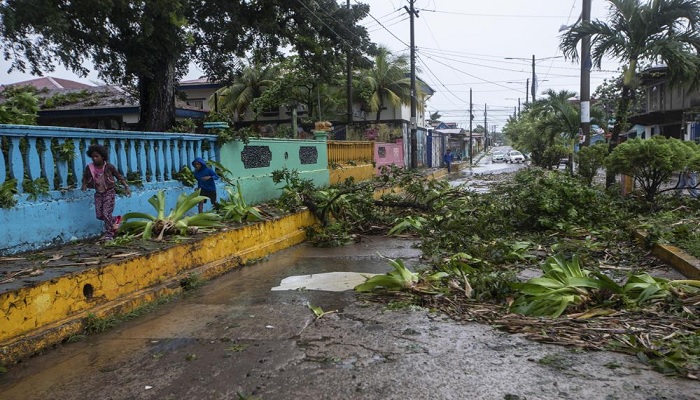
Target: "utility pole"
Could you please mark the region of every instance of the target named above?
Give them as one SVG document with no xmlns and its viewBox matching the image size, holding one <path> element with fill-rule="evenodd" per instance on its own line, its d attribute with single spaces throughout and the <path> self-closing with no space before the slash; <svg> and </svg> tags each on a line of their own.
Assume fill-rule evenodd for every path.
<svg viewBox="0 0 700 400">
<path fill-rule="evenodd" d="M 348 47 L 346 54 L 347 59 L 346 62 L 346 73 L 347 95 L 347 120 L 348 126 L 353 120 L 353 107 L 352 80 L 352 70 L 351 53 L 352 49 Z M 347 0 L 347 8 L 350 9 L 350 0 Z M 347 126 L 346 128 L 346 135 L 347 133 Z"/>
<path fill-rule="evenodd" d="M 520 117 L 521 111 L 521 105 L 520 98 L 518 98 L 518 106 L 517 111 L 518 109 L 517 116 Z"/>
<path fill-rule="evenodd" d="M 472 122 L 474 118 L 473 113 L 472 93 L 472 89 L 470 87 L 470 106 L 469 110 L 470 114 L 469 127 L 469 156 L 470 166 L 474 165 L 473 164 L 472 143 L 473 138 L 472 131 Z"/>
<path fill-rule="evenodd" d="M 486 149 L 488 132 L 487 117 L 487 105 L 485 102 L 484 107 L 484 150 Z"/>
<path fill-rule="evenodd" d="M 415 62 L 415 44 L 414 21 L 418 16 L 418 12 L 414 8 L 414 4 L 416 0 L 409 0 L 410 8 L 404 6 L 404 9 L 409 13 L 410 17 L 410 84 L 411 107 L 410 136 L 410 165 L 412 169 L 416 169 L 418 165 L 417 138 L 417 114 L 416 110 L 417 106 L 416 101 L 416 85 Z"/>
<path fill-rule="evenodd" d="M 536 61 L 534 53 L 532 56 L 532 86 L 531 91 L 532 99 L 532 103 L 534 103 L 536 98 L 536 85 L 537 87 L 535 68 L 535 63 Z"/>
<path fill-rule="evenodd" d="M 528 104 L 529 94 L 529 79 L 530 78 L 526 79 L 526 88 L 525 92 L 526 96 L 525 98 L 525 102 L 526 106 Z"/>
<path fill-rule="evenodd" d="M 590 35 L 585 35 L 581 42 L 581 80 L 580 84 L 581 88 L 580 98 L 581 134 L 584 135 L 586 146 L 590 146 L 591 142 L 590 131 L 590 71 L 592 64 L 590 57 Z M 582 24 L 590 21 L 591 15 L 591 0 L 583 0 L 581 19 Z"/>
</svg>

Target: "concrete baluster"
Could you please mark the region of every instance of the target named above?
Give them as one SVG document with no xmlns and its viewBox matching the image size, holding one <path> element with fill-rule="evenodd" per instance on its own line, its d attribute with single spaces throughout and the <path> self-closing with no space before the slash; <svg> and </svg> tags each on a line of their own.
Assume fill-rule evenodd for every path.
<svg viewBox="0 0 700 400">
<path fill-rule="evenodd" d="M 139 139 L 138 160 L 138 168 L 140 172 L 142 182 L 144 183 L 147 182 L 147 174 L 148 166 L 146 152 L 147 140 L 143 139 Z"/>
<path fill-rule="evenodd" d="M 20 150 L 20 137 L 11 137 L 10 140 L 9 157 L 10 177 L 17 180 L 17 189 L 18 193 L 23 192 L 22 186 L 22 182 L 24 178 L 24 164 L 22 156 Z"/>
<path fill-rule="evenodd" d="M 148 144 L 147 155 L 147 167 L 151 177 L 149 181 L 154 182 L 157 180 L 156 161 L 156 148 L 155 150 L 156 145 L 155 140 L 149 140 L 145 142 Z"/>
<path fill-rule="evenodd" d="M 50 190 L 54 190 L 57 189 L 55 175 L 56 177 L 56 166 L 54 162 L 54 156 L 51 147 L 51 142 L 52 142 L 50 138 L 44 138 L 43 141 L 45 145 L 45 149 L 40 156 L 44 171 L 43 175 L 47 178 Z"/>
<path fill-rule="evenodd" d="M 63 160 L 56 154 L 55 161 L 58 178 L 58 188 L 64 188 L 68 186 L 67 177 L 68 179 L 68 172 L 69 168 L 67 160 Z M 63 148 L 66 142 L 66 138 L 58 138 L 57 143 L 59 148 Z"/>
</svg>

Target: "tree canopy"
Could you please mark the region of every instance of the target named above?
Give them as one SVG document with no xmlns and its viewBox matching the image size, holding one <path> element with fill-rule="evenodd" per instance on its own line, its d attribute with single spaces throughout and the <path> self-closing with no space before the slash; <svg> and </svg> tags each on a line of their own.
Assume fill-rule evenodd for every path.
<svg viewBox="0 0 700 400">
<path fill-rule="evenodd" d="M 354 65 L 367 65 L 365 54 L 373 49 L 366 29 L 357 23 L 370 11 L 367 5 L 357 4 L 347 9 L 333 0 L 300 1 L 274 0 L 217 0 L 202 2 L 190 0 L 110 0 L 91 2 L 48 0 L 8 0 L 0 3 L 0 44 L 5 59 L 12 62 L 10 70 L 28 71 L 36 75 L 53 71 L 56 62 L 79 74 L 87 74 L 85 63 L 91 60 L 101 79 L 107 82 L 137 87 L 140 95 L 141 129 L 159 131 L 169 128 L 175 119 L 175 86 L 191 62 L 196 63 L 212 81 L 230 82 L 241 65 L 240 59 L 248 58 L 259 64 L 281 57 L 284 50 L 297 53 L 305 68 L 321 79 L 329 79 L 330 67 L 350 53 Z"/>
</svg>

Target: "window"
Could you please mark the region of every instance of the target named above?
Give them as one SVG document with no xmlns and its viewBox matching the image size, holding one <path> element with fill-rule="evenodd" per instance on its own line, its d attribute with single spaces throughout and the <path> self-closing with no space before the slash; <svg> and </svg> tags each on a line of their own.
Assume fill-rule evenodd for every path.
<svg viewBox="0 0 700 400">
<path fill-rule="evenodd" d="M 204 109 L 204 99 L 191 99 L 186 102 L 187 105 L 198 109 Z"/>
</svg>

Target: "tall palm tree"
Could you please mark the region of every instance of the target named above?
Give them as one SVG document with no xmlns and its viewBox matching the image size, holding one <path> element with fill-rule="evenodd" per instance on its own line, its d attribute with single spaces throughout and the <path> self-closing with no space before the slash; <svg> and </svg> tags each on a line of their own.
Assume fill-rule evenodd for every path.
<svg viewBox="0 0 700 400">
<path fill-rule="evenodd" d="M 693 0 L 608 0 L 611 6 L 608 23 L 599 20 L 580 23 L 562 35 L 560 47 L 567 58 L 578 60 L 577 44 L 585 37 L 591 35 L 591 62 L 599 69 L 604 56 L 608 56 L 621 62 L 623 66 L 623 76 L 620 100 L 616 112 L 616 122 L 610 142 L 610 151 L 616 147 L 620 132 L 626 127 L 629 107 L 633 90 L 636 85 L 635 78 L 640 62 L 662 62 L 668 67 L 669 83 L 674 86 L 684 82 L 691 82 L 694 86 L 699 83 L 696 72 L 700 66 L 698 54 L 700 50 L 700 34 L 697 29 L 700 22 L 700 1 Z M 614 177 L 608 176 L 608 183 Z"/>
<path fill-rule="evenodd" d="M 387 101 L 396 108 L 403 104 L 407 104 L 411 102 L 410 91 L 410 64 L 406 55 L 394 55 L 385 47 L 380 47 L 374 60 L 374 64 L 373 68 L 362 71 L 360 95 L 367 109 L 372 112 L 376 112 L 376 121 L 379 123 L 381 112 Z"/>
<path fill-rule="evenodd" d="M 242 119 L 254 100 L 262 95 L 263 92 L 275 82 L 276 76 L 276 69 L 270 66 L 248 65 L 235 77 L 233 83 L 217 90 L 209 99 L 210 108 L 216 108 L 216 112 L 221 112 L 232 115 L 234 121 L 238 121 Z"/>
</svg>

